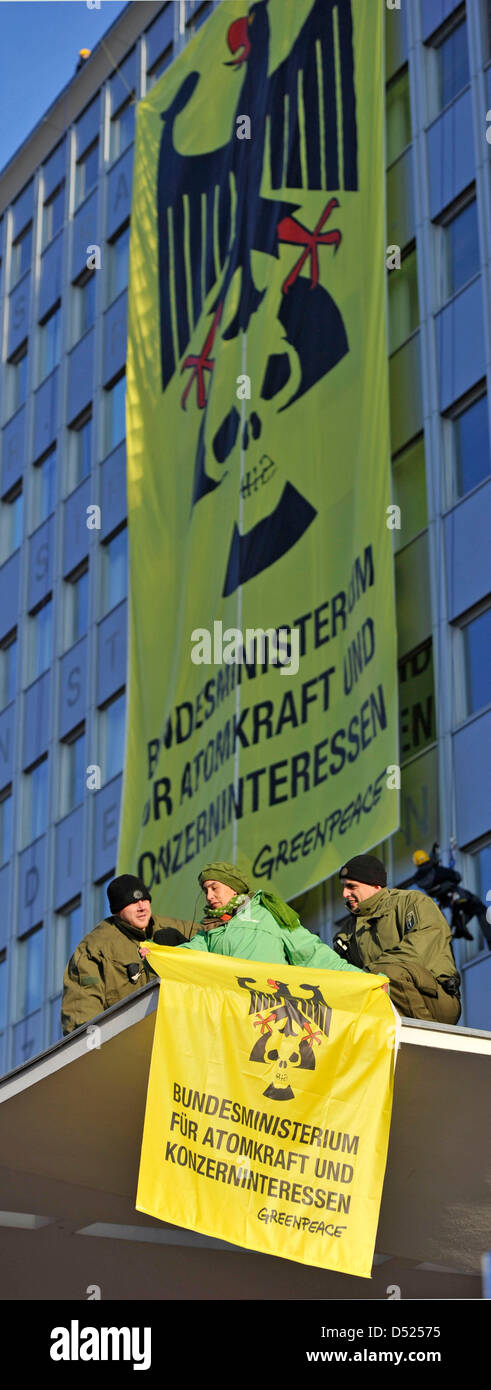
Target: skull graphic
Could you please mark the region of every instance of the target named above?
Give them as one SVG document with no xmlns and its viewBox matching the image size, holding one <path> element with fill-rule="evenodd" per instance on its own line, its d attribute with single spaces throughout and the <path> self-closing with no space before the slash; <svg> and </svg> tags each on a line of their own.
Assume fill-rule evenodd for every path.
<svg viewBox="0 0 491 1390">
<path fill-rule="evenodd" d="M 287 1101 L 294 1098 L 294 1075 L 297 1070 L 314 1070 L 316 1065 L 315 1049 L 320 1047 L 323 1039 L 328 1035 L 331 1011 L 327 1008 L 316 986 L 314 990 L 314 999 L 298 1000 L 291 995 L 288 987 L 277 981 L 267 981 L 279 992 L 271 1008 L 262 1010 L 256 1013 L 254 1024 L 260 1031 L 250 1054 L 250 1060 L 267 1066 L 271 1079 L 263 1094 L 269 1099 L 277 1101 Z"/>
</svg>

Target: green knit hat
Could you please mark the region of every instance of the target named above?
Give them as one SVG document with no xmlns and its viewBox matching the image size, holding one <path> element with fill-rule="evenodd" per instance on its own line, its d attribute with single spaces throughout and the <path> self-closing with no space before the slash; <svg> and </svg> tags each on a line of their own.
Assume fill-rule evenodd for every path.
<svg viewBox="0 0 491 1390">
<path fill-rule="evenodd" d="M 247 893 L 249 890 L 249 884 L 243 876 L 237 866 L 227 862 L 215 862 L 204 867 L 199 874 L 198 879 L 199 884 L 203 889 L 205 881 L 214 880 L 224 884 L 233 889 L 236 894 L 241 893 Z"/>
</svg>

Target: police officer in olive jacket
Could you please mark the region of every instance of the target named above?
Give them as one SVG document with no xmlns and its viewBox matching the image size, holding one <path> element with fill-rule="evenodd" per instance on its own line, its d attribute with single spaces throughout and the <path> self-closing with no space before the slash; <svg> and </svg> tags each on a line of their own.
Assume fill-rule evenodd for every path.
<svg viewBox="0 0 491 1390">
<path fill-rule="evenodd" d="M 150 965 L 139 956 L 138 946 L 144 941 L 152 940 L 162 945 L 172 946 L 184 944 L 193 933 L 193 925 L 190 921 L 152 915 L 150 893 L 143 881 L 133 875 L 125 874 L 116 878 L 108 885 L 107 893 L 111 915 L 102 921 L 79 943 L 66 968 L 64 975 L 61 1020 L 63 1033 L 68 1034 L 95 1017 L 118 1001 L 134 993 L 156 976 Z"/>
<path fill-rule="evenodd" d="M 459 989 L 460 981 L 452 951 L 450 927 L 432 898 L 415 890 L 386 889 L 386 868 L 377 857 L 367 854 L 354 857 L 341 867 L 339 876 L 343 886 L 343 895 L 352 916 L 347 929 L 339 931 L 333 941 L 334 949 L 352 964 L 375 973 L 383 972 L 389 977 L 391 1001 L 403 1016 L 452 1024 L 458 1023 L 461 1010 Z"/>
</svg>

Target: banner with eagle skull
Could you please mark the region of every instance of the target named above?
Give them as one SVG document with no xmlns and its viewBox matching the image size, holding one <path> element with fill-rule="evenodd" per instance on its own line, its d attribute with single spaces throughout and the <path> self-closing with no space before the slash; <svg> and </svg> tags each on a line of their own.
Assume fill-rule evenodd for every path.
<svg viewBox="0 0 491 1390">
<path fill-rule="evenodd" d="M 127 736 L 119 867 L 137 869 L 167 911 L 188 917 L 202 858 L 239 861 L 255 881 L 290 898 L 331 875 L 352 854 L 380 844 L 399 824 L 396 651 L 389 468 L 388 378 L 385 291 L 383 125 L 383 7 L 358 0 L 226 0 L 138 106 L 131 224 L 127 404 L 128 504 L 130 547 L 130 625 Z"/>
<path fill-rule="evenodd" d="M 257 1251 L 361 1277 L 371 1273 L 388 1146 L 399 1025 L 397 1014 L 383 988 L 383 976 L 274 965 L 153 945 L 148 956 L 161 981 L 146 1108 L 136 1208 L 164 1221 Z"/>
</svg>

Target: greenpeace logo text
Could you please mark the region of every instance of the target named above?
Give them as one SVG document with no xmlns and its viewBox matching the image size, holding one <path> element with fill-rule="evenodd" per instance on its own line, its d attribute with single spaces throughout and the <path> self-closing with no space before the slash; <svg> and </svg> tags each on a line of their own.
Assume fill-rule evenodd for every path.
<svg viewBox="0 0 491 1390">
<path fill-rule="evenodd" d="M 151 1328 L 125 1327 L 110 1327 L 80 1326 L 79 1320 L 71 1320 L 69 1327 L 57 1326 L 51 1330 L 50 1358 L 55 1361 L 133 1361 L 133 1370 L 148 1370 L 151 1364 Z"/>
</svg>

